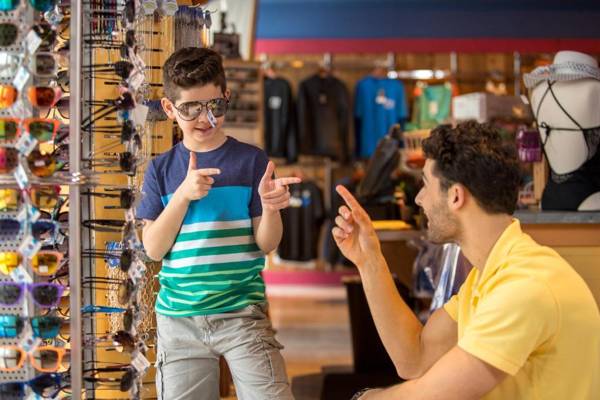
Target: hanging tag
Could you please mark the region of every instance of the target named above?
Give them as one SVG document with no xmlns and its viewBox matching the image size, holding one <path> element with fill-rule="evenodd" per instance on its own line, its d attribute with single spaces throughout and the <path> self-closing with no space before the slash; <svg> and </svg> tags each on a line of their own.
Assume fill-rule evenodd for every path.
<svg viewBox="0 0 600 400">
<path fill-rule="evenodd" d="M 125 213 L 125 219 L 127 222 L 136 220 L 135 219 L 135 214 L 133 208 L 129 208 L 131 209 L 127 209 Z"/>
<path fill-rule="evenodd" d="M 14 173 L 15 180 L 16 180 L 19 187 L 23 190 L 29 185 L 29 179 L 25 170 L 21 164 L 19 164 Z"/>
<path fill-rule="evenodd" d="M 16 282 L 23 283 L 33 283 L 33 280 L 31 276 L 27 271 L 21 264 L 20 266 L 14 269 L 10 274 L 11 278 Z"/>
<path fill-rule="evenodd" d="M 34 54 L 38 49 L 42 42 L 42 40 L 33 29 L 32 31 L 31 29 L 25 38 L 26 47 L 29 54 Z"/>
<path fill-rule="evenodd" d="M 42 247 L 42 242 L 37 240 L 31 235 L 27 235 L 19 247 L 19 251 L 28 259 L 32 258 Z"/>
<path fill-rule="evenodd" d="M 21 208 L 19 211 L 19 212 L 16 217 L 16 219 L 20 222 L 21 226 L 27 222 L 28 218 L 28 212 L 27 208 Z"/>
<path fill-rule="evenodd" d="M 36 222 L 41 216 L 40 210 L 31 205 L 28 205 L 27 208 L 28 220 L 31 222 Z"/>
<path fill-rule="evenodd" d="M 134 92 L 138 91 L 138 90 L 144 82 L 145 80 L 145 74 L 136 71 L 129 77 L 127 81 L 129 85 L 129 86 Z"/>
<path fill-rule="evenodd" d="M 139 259 L 135 259 L 137 260 L 134 260 L 128 272 L 129 277 L 130 277 L 134 284 L 136 283 L 143 278 L 143 276 L 146 270 L 145 264 L 141 261 Z"/>
<path fill-rule="evenodd" d="M 144 375 L 150 366 L 150 363 L 144 355 L 140 352 L 138 352 L 138 354 L 132 359 L 131 364 L 136 370 L 140 375 Z"/>
<path fill-rule="evenodd" d="M 38 143 L 37 139 L 31 136 L 28 132 L 24 131 L 21 134 L 18 140 L 15 145 L 15 146 L 20 153 L 27 156 L 34 150 Z"/>
<path fill-rule="evenodd" d="M 30 73 L 29 72 L 24 66 L 21 66 L 16 73 L 12 83 L 15 88 L 20 92 L 22 92 L 30 77 Z"/>
<path fill-rule="evenodd" d="M 217 123 L 217 119 L 216 118 L 213 114 L 211 110 L 208 110 L 207 115 L 208 120 L 212 127 L 213 128 L 215 128 Z"/>
<path fill-rule="evenodd" d="M 145 105 L 141 104 L 137 104 L 133 111 L 132 115 L 132 119 L 135 125 L 140 126 L 144 126 L 146 122 L 148 113 L 149 111 L 149 107 Z"/>
<path fill-rule="evenodd" d="M 20 342 L 20 347 L 28 353 L 31 353 L 33 349 L 34 349 L 39 346 L 42 342 L 40 338 L 35 338 L 33 337 L 33 333 L 31 330 L 30 324 L 26 324 L 24 325 L 29 326 L 30 331 L 29 335 L 24 337 Z M 24 328 L 25 331 L 28 328 Z"/>
</svg>

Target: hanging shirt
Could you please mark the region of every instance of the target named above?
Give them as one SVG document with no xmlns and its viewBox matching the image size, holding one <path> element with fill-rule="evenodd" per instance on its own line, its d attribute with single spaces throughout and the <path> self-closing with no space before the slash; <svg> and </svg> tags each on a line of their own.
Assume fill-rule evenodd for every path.
<svg viewBox="0 0 600 400">
<path fill-rule="evenodd" d="M 307 181 L 299 184 L 291 185 L 290 190 L 291 195 L 289 207 L 281 211 L 283 226 L 283 236 L 278 251 L 279 256 L 283 259 L 297 261 L 308 261 L 317 259 L 318 255 L 318 245 L 321 227 L 324 217 L 324 208 L 321 190 L 314 182 Z"/>
<path fill-rule="evenodd" d="M 450 83 L 439 85 L 429 85 L 424 87 L 421 92 L 421 95 L 415 98 L 415 107 L 412 121 L 417 129 L 425 129 L 434 128 L 440 124 L 446 122 L 450 117 L 450 112 L 452 96 L 452 87 Z"/>
<path fill-rule="evenodd" d="M 355 91 L 354 115 L 356 119 L 356 131 L 357 155 L 361 158 L 368 158 L 373 154 L 378 142 L 388 131 L 392 125 L 406 119 L 408 115 L 404 87 L 401 81 L 386 78 L 382 79 L 369 76 L 358 82 Z"/>
<path fill-rule="evenodd" d="M 297 142 L 292 93 L 290 85 L 287 80 L 280 78 L 265 78 L 264 82 L 265 140 L 265 149 L 268 155 L 272 157 L 284 157 L 290 162 L 295 162 L 297 158 Z"/>
<path fill-rule="evenodd" d="M 300 83 L 297 98 L 298 138 L 300 144 L 301 154 L 330 157 L 336 160 L 345 161 L 350 158 L 349 130 L 350 106 L 349 94 L 343 82 L 336 78 L 331 76 L 322 77 L 315 75 Z"/>
</svg>

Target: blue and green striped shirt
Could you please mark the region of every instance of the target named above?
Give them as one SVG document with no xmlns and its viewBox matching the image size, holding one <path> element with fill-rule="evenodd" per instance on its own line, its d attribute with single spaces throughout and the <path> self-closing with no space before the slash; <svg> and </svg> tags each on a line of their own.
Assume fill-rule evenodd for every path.
<svg viewBox="0 0 600 400">
<path fill-rule="evenodd" d="M 264 255 L 255 242 L 251 219 L 262 214 L 258 185 L 268 162 L 267 154 L 255 147 L 230 138 L 221 146 L 214 151 L 197 153 L 198 168 L 219 168 L 222 174 L 214 176 L 215 182 L 207 196 L 190 204 L 174 244 L 164 258 L 162 268 L 159 274 L 160 288 L 155 307 L 159 314 L 176 317 L 212 314 L 234 310 L 265 300 L 265 286 L 260 274 L 265 264 Z M 156 219 L 168 203 L 172 195 L 186 177 L 189 160 L 189 151 L 181 143 L 151 161 L 145 175 L 143 187 L 144 196 L 137 210 L 137 217 L 152 220 Z"/>
</svg>

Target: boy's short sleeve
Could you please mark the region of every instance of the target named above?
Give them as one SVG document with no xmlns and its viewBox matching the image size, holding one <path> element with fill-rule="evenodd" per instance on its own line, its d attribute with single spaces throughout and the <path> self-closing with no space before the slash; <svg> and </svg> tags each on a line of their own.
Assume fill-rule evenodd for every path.
<svg viewBox="0 0 600 400">
<path fill-rule="evenodd" d="M 145 173 L 142 191 L 142 199 L 136 210 L 136 216 L 141 219 L 154 220 L 158 217 L 164 208 L 160 193 L 156 171 L 153 163 L 151 160 Z"/>
<path fill-rule="evenodd" d="M 268 157 L 264 151 L 260 151 L 257 155 L 255 159 L 253 175 L 253 179 L 252 192 L 250 204 L 249 209 L 251 218 L 258 217 L 262 215 L 262 205 L 260 197 L 258 190 L 260 182 L 266 170 L 269 161 Z"/>
</svg>

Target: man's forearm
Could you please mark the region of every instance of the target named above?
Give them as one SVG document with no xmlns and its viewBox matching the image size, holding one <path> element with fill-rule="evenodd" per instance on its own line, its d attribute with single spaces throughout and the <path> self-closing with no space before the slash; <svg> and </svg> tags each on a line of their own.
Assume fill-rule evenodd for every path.
<svg viewBox="0 0 600 400">
<path fill-rule="evenodd" d="M 143 231 L 143 242 L 146 253 L 150 258 L 157 261 L 161 260 L 171 248 L 177 236 L 189 205 L 189 201 L 185 199 L 176 191 L 167 205 L 156 220 Z"/>
<path fill-rule="evenodd" d="M 261 217 L 255 237 L 256 242 L 260 249 L 266 254 L 267 254 L 276 249 L 280 242 L 282 237 L 282 232 L 283 230 L 281 217 L 279 211 L 265 211 Z"/>
<path fill-rule="evenodd" d="M 421 362 L 420 337 L 423 327 L 412 311 L 406 304 L 399 294 L 387 264 L 382 254 L 378 253 L 369 258 L 365 265 L 360 265 L 359 269 L 364 289 L 371 313 L 382 341 L 400 376 L 408 380 L 421 374 Z"/>
</svg>

